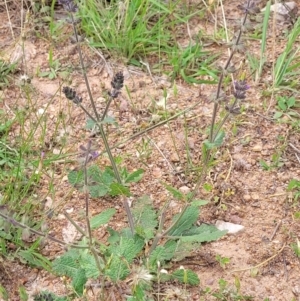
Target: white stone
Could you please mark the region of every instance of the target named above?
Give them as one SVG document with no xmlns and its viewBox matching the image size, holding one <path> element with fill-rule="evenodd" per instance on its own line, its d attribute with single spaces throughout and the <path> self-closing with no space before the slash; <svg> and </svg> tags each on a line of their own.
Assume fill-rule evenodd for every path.
<svg viewBox="0 0 300 301">
<path fill-rule="evenodd" d="M 219 220 L 217 220 L 216 223 L 217 230 L 218 229 L 222 231 L 223 230 L 227 230 L 228 232 L 228 234 L 235 234 L 239 232 L 244 230 L 244 226 L 223 221 Z"/>
</svg>

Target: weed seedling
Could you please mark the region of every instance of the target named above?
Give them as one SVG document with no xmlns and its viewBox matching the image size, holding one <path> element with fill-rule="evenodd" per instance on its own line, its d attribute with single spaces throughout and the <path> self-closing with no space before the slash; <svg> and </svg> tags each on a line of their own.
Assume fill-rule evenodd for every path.
<svg viewBox="0 0 300 301">
<path fill-rule="evenodd" d="M 230 259 L 226 257 L 223 257 L 219 255 L 216 255 L 216 259 L 220 265 L 221 267 L 221 268 L 225 269 L 226 268 L 226 264 L 227 266 L 230 262 Z"/>
</svg>

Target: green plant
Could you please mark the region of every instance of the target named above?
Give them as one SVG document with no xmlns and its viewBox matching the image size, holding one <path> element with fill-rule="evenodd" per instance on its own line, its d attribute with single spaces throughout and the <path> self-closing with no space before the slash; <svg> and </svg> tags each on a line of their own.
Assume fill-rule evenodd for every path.
<svg viewBox="0 0 300 301">
<path fill-rule="evenodd" d="M 52 51 L 50 51 L 49 58 L 49 70 L 41 72 L 38 71 L 38 76 L 43 77 L 47 77 L 50 79 L 54 79 L 59 76 L 66 79 L 70 72 L 68 70 L 64 70 L 64 68 L 61 64 L 58 59 L 54 60 L 52 58 Z"/>
<path fill-rule="evenodd" d="M 300 103 L 298 103 L 297 99 L 293 96 L 290 97 L 286 96 L 277 96 L 277 107 L 276 105 L 277 110 L 274 115 L 274 118 L 277 119 L 281 118 L 284 115 L 288 116 L 291 118 L 295 118 L 300 116 L 298 112 L 297 113 L 297 108 L 300 107 Z"/>
<path fill-rule="evenodd" d="M 0 89 L 1 89 L 9 84 L 10 74 L 11 74 L 15 71 L 16 67 L 16 63 L 11 64 L 4 61 L 5 60 L 0 59 Z"/>
<path fill-rule="evenodd" d="M 184 48 L 180 47 L 177 41 L 178 38 L 174 29 L 175 25 L 185 24 L 193 16 L 197 14 L 197 11 L 187 15 L 177 11 L 180 1 L 170 2 L 166 3 L 154 0 L 144 0 L 104 3 L 100 1 L 89 0 L 79 7 L 79 15 L 82 21 L 82 28 L 89 38 L 91 47 L 100 48 L 119 57 L 121 56 L 125 61 L 141 67 L 145 65 L 143 61 L 146 56 L 151 56 L 155 57 L 155 61 L 159 60 L 159 64 L 153 64 L 151 70 L 162 72 L 163 65 L 173 80 L 180 75 L 187 83 L 215 83 L 217 79 L 217 70 L 213 69 L 212 64 L 218 55 L 212 55 L 203 50 L 199 43 L 191 44 Z M 207 75 L 212 79 L 203 79 Z"/>
<path fill-rule="evenodd" d="M 36 301 L 64 301 L 69 300 L 65 297 L 59 297 L 54 294 L 54 293 L 46 291 L 42 291 L 36 294 L 35 293 L 33 300 Z"/>
<path fill-rule="evenodd" d="M 84 285 L 88 278 L 98 278 L 100 275 L 116 283 L 127 278 L 130 274 L 132 278 L 136 279 L 135 286 L 132 288 L 133 292 L 143 283 L 151 289 L 151 281 L 157 277 L 158 269 L 158 261 L 160 269 L 171 260 L 180 260 L 184 258 L 194 249 L 199 247 L 199 243 L 214 240 L 222 236 L 225 231 L 219 231 L 215 227 L 207 225 L 193 226 L 199 215 L 199 206 L 206 203 L 196 201 L 192 203 L 181 219 L 179 223 L 170 231 L 166 241 L 152 250 L 147 251 L 146 244 L 155 237 L 157 230 L 157 226 L 162 227 L 161 223 L 162 219 L 154 209 L 151 199 L 145 196 L 138 199 L 132 210 L 136 232 L 133 236 L 128 228 L 120 231 L 116 231 L 110 228 L 106 228 L 110 235 L 106 243 L 100 242 L 96 242 L 97 247 L 101 252 L 100 266 L 101 270 L 98 269 L 94 257 L 89 250 L 75 249 L 69 251 L 59 258 L 54 261 L 53 266 L 54 271 L 60 275 L 65 275 L 71 277 L 74 288 L 77 293 L 82 294 Z M 199 284 L 198 276 L 192 271 L 179 269 L 163 277 L 163 281 L 172 280 L 176 280 L 184 284 L 195 285 Z M 112 212 L 110 209 L 91 219 L 91 229 L 96 229 L 108 222 L 108 219 L 112 217 Z M 137 268 L 132 261 L 139 255 L 142 266 Z M 81 245 L 86 244 L 86 240 L 83 240 Z M 177 220 L 178 216 L 175 216 L 173 220 Z"/>
<path fill-rule="evenodd" d="M 300 243 L 298 239 L 297 238 L 297 242 L 291 245 L 291 247 L 294 252 L 296 256 L 300 258 Z"/>
<path fill-rule="evenodd" d="M 297 202 L 300 197 L 300 181 L 296 179 L 292 179 L 288 184 L 287 190 L 293 192 L 294 201 Z"/>
<path fill-rule="evenodd" d="M 82 21 L 82 28 L 91 39 L 91 46 L 99 47 L 113 53 L 121 55 L 130 61 L 138 63 L 138 61 L 133 59 L 155 51 L 162 51 L 158 49 L 168 49 L 167 43 L 170 39 L 169 33 L 164 31 L 167 13 L 172 13 L 163 4 L 148 0 L 128 1 L 120 3 L 114 2 L 107 4 L 101 1 L 94 1 L 88 0 L 84 5 L 80 7 L 79 14 Z M 168 11 L 163 11 L 163 8 Z"/>
<path fill-rule="evenodd" d="M 282 54 L 277 58 L 274 69 L 274 88 L 278 88 L 291 90 L 297 92 L 294 88 L 293 82 L 293 78 L 299 75 L 298 68 L 300 64 L 299 60 L 300 56 L 298 55 L 300 47 L 294 49 L 295 42 L 300 32 L 300 19 L 294 24 L 293 28 L 288 37 L 288 42 L 287 40 L 286 46 Z"/>
<path fill-rule="evenodd" d="M 176 79 L 180 75 L 187 83 L 194 84 L 206 83 L 207 84 L 213 84 L 217 82 L 218 76 L 218 71 L 214 69 L 212 65 L 217 56 L 218 55 L 212 55 L 208 51 L 204 51 L 199 43 L 193 44 L 195 45 L 190 44 L 183 49 L 179 49 L 175 48 L 169 55 L 169 61 L 172 67 L 172 70 L 169 75 L 170 75 L 172 80 Z M 211 80 L 202 78 L 208 76 L 210 76 Z"/>
<path fill-rule="evenodd" d="M 218 300 L 223 301 L 228 301 L 247 300 L 253 300 L 253 297 L 246 295 L 242 295 L 240 292 L 240 282 L 238 278 L 236 276 L 234 286 L 229 286 L 227 281 L 223 280 L 225 279 L 220 279 L 219 282 L 219 290 L 211 294 Z"/>
<path fill-rule="evenodd" d="M 136 148 L 137 152 L 137 156 L 142 162 L 147 161 L 150 157 L 152 153 L 152 151 L 151 140 L 149 139 L 142 138 L 140 143 Z"/>
<path fill-rule="evenodd" d="M 227 264 L 231 263 L 230 262 L 230 259 L 226 257 L 223 257 L 219 255 L 216 255 L 216 259 L 222 268 L 225 269 Z"/>
</svg>

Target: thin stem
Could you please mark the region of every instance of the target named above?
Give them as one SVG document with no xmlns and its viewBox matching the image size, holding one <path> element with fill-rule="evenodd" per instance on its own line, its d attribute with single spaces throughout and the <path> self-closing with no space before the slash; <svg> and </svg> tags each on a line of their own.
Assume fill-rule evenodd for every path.
<svg viewBox="0 0 300 301">
<path fill-rule="evenodd" d="M 234 108 L 238 101 L 238 100 L 236 97 L 234 102 L 228 110 L 227 114 L 225 116 L 218 126 L 218 127 L 215 132 L 213 137 L 213 141 L 215 140 L 220 131 L 227 120 L 231 114 L 231 110 Z"/>
<path fill-rule="evenodd" d="M 105 111 L 101 119 L 100 118 L 96 108 L 94 100 L 91 91 L 88 79 L 86 73 L 83 61 L 83 58 L 79 41 L 77 31 L 73 14 L 71 14 L 73 28 L 79 55 L 81 67 L 82 69 L 84 78 L 88 93 L 94 113 L 96 117 L 96 123 L 98 127 L 105 146 L 106 151 L 108 154 L 116 179 L 119 184 L 123 185 L 120 175 L 115 162 L 104 131 L 103 126 L 99 122 L 103 121 L 109 107 L 111 100 L 107 104 Z M 123 203 L 129 222 L 130 228 L 132 233 L 134 233 L 134 228 L 133 217 L 129 206 L 127 201 L 123 199 Z M 90 225 L 88 219 L 88 199 L 86 202 L 86 214 L 89 236 L 91 240 L 91 232 Z M 81 107 L 94 122 L 95 118 L 92 117 L 82 105 Z M 87 195 L 86 198 L 87 199 Z"/>
<path fill-rule="evenodd" d="M 111 103 L 113 99 L 114 98 L 110 97 L 106 105 L 105 109 L 101 118 L 101 121 L 103 121 L 107 113 Z"/>
<path fill-rule="evenodd" d="M 30 232 L 46 239 L 49 239 L 61 245 L 74 248 L 83 249 L 88 249 L 89 247 L 90 246 L 81 245 L 69 244 L 56 238 L 52 236 L 36 230 L 32 228 L 31 228 L 26 225 L 15 220 L 15 219 L 8 216 L 7 215 L 0 212 L 0 217 L 1 217 L 7 221 L 9 223 L 20 228 L 24 229 L 28 229 Z"/>
<path fill-rule="evenodd" d="M 239 30 L 237 38 L 234 46 L 235 46 L 230 54 L 229 58 L 228 58 L 226 63 L 224 69 L 223 69 L 219 79 L 215 101 L 213 110 L 211 126 L 210 131 L 209 139 L 210 143 L 213 143 L 216 136 L 215 134 L 214 136 L 214 128 L 216 120 L 217 113 L 219 108 L 219 99 L 221 92 L 221 87 L 223 82 L 224 76 L 224 74 L 228 68 L 230 64 L 237 47 L 239 44 L 243 30 L 243 28 L 246 22 L 248 15 L 248 9 L 250 5 L 250 0 L 248 0 L 247 3 L 246 10 L 243 21 L 242 22 L 241 28 Z"/>
<path fill-rule="evenodd" d="M 86 233 L 84 231 L 71 217 L 65 210 L 64 213 L 65 216 L 76 229 L 79 232 L 84 236 L 86 237 Z"/>
<path fill-rule="evenodd" d="M 91 103 L 97 121 L 99 121 L 99 115 L 97 111 L 93 97 L 91 91 L 88 79 L 86 73 L 83 60 L 83 57 L 79 41 L 75 22 L 73 14 L 71 12 L 70 16 L 71 15 L 72 22 L 75 38 L 80 60 L 80 62 L 84 78 L 88 93 Z"/>
<path fill-rule="evenodd" d="M 91 150 L 91 141 L 89 141 L 87 146 L 85 160 L 83 167 L 84 165 L 84 183 L 85 201 L 85 216 L 87 228 L 88 232 L 89 246 L 92 247 L 92 236 L 90 224 L 89 215 L 89 198 L 88 185 L 87 166 L 89 158 L 89 154 Z"/>
</svg>

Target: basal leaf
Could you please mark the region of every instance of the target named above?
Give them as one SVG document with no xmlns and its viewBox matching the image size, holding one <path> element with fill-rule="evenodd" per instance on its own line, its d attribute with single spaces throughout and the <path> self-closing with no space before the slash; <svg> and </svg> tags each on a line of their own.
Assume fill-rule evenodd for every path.
<svg viewBox="0 0 300 301">
<path fill-rule="evenodd" d="M 144 172 L 144 170 L 143 169 L 139 169 L 131 173 L 126 177 L 125 182 L 125 183 L 136 182 L 140 181 L 142 179 Z"/>
<path fill-rule="evenodd" d="M 108 209 L 95 216 L 90 219 L 90 224 L 92 229 L 95 229 L 107 223 L 108 223 L 111 218 L 115 213 L 117 211 L 113 208 L 109 208 L 111 209 Z"/>
<path fill-rule="evenodd" d="M 101 184 L 97 184 L 99 185 L 89 186 L 88 189 L 90 194 L 92 198 L 97 198 L 102 197 L 108 194 L 110 190 L 110 188 L 105 185 Z"/>
<path fill-rule="evenodd" d="M 94 256 L 93 256 L 90 254 L 84 254 L 80 259 L 80 266 L 85 270 L 85 274 L 87 278 L 97 278 L 100 274 L 100 272 L 97 266 Z M 104 266 L 103 267 L 104 269 Z"/>
<path fill-rule="evenodd" d="M 219 239 L 221 237 L 227 233 L 227 231 L 222 231 L 218 230 L 215 226 L 211 225 L 202 224 L 200 227 L 194 227 L 189 230 L 184 232 L 182 237 L 180 239 L 181 241 L 186 242 L 208 242 Z"/>
<path fill-rule="evenodd" d="M 144 197 L 139 198 L 134 204 L 132 211 L 133 216 L 136 227 L 136 230 L 139 235 L 143 237 L 147 240 L 149 240 L 154 237 L 154 232 L 158 224 L 157 214 L 155 210 L 153 209 L 152 202 L 151 198 L 147 196 L 142 196 Z"/>
<path fill-rule="evenodd" d="M 54 260 L 52 268 L 53 268 L 53 271 L 59 275 L 65 275 L 72 278 L 73 277 L 75 276 L 79 268 L 78 263 L 72 256 L 69 256 L 66 252 L 65 254 L 58 258 Z"/>
<path fill-rule="evenodd" d="M 109 261 L 109 264 L 105 270 L 105 275 L 111 278 L 112 281 L 117 282 L 118 280 L 122 280 L 126 278 L 130 273 L 130 271 L 128 267 L 128 265 L 124 259 L 120 259 L 119 257 L 112 255 Z"/>
<path fill-rule="evenodd" d="M 199 285 L 200 283 L 200 281 L 198 275 L 194 272 L 188 269 L 178 269 L 172 273 L 172 277 L 182 283 L 192 285 Z"/>
<path fill-rule="evenodd" d="M 176 223 L 173 228 L 169 233 L 170 236 L 178 236 L 182 235 L 183 232 L 191 228 L 193 224 L 197 221 L 199 214 L 199 210 L 197 207 L 193 206 L 189 206 L 181 217 L 179 221 L 178 221 L 177 220 L 180 215 L 180 214 L 175 215 L 173 221 L 176 221 Z"/>
<path fill-rule="evenodd" d="M 87 281 L 87 276 L 86 278 L 85 270 L 81 268 L 76 271 L 77 272 L 73 275 L 72 280 L 72 285 L 77 294 L 82 295 L 83 293 L 84 287 Z"/>
<path fill-rule="evenodd" d="M 177 247 L 177 242 L 175 241 L 168 241 L 164 246 L 160 246 L 156 247 L 154 251 L 151 254 L 149 258 L 149 262 L 152 267 L 157 267 L 157 264 L 158 260 L 162 264 L 166 261 L 170 261 L 173 257 L 176 249 Z"/>
<path fill-rule="evenodd" d="M 130 193 L 129 188 L 124 186 L 120 184 L 115 182 L 110 185 L 110 195 L 115 196 L 121 195 L 130 196 Z"/>
<path fill-rule="evenodd" d="M 140 253 L 144 246 L 144 240 L 140 237 L 136 235 L 132 238 L 125 237 L 121 237 L 118 245 L 111 245 L 108 249 L 110 253 L 115 255 L 119 257 L 119 258 L 123 258 L 127 260 L 128 263 L 131 263 L 134 258 Z"/>
<path fill-rule="evenodd" d="M 101 123 L 102 124 L 111 124 L 118 125 L 118 123 L 117 123 L 115 118 L 110 116 L 106 116 Z"/>
<path fill-rule="evenodd" d="M 107 229 L 108 233 L 109 231 L 110 236 L 108 237 L 108 241 L 110 244 L 114 244 L 120 241 L 120 233 L 109 227 Z"/>
</svg>

